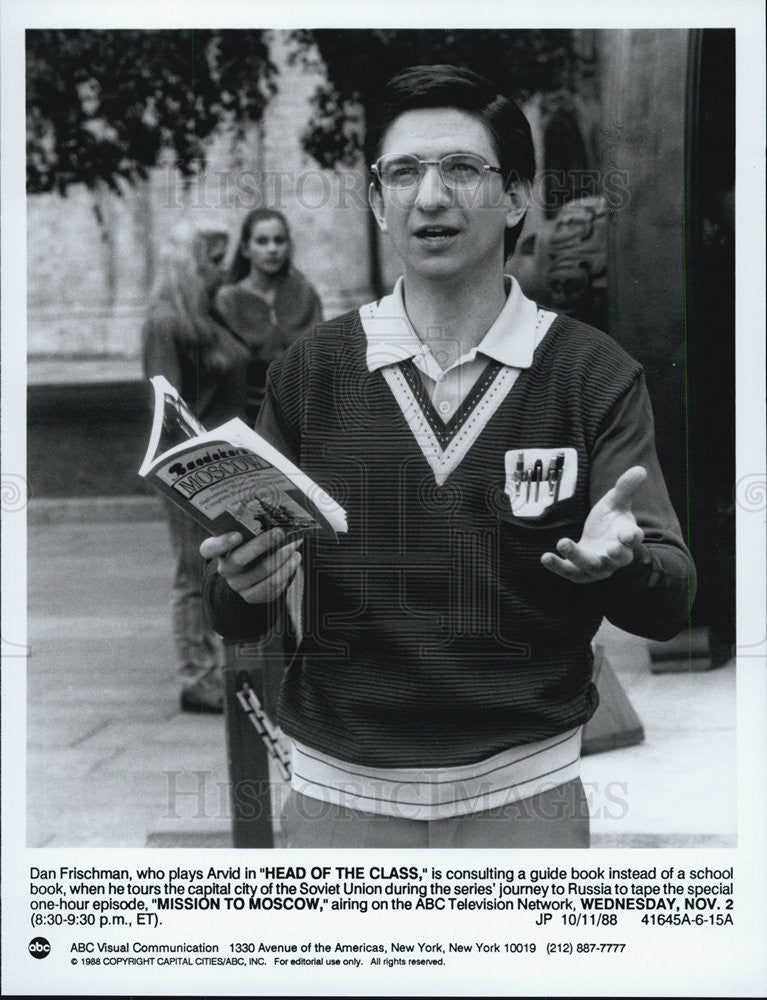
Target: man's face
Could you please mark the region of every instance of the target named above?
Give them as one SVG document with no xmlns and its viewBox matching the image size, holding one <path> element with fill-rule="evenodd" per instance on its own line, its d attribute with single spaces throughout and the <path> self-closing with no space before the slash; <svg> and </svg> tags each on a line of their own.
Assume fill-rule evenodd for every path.
<svg viewBox="0 0 767 1000">
<path fill-rule="evenodd" d="M 418 184 L 409 189 L 370 188 L 370 202 L 381 229 L 389 234 L 409 276 L 429 280 L 464 280 L 487 273 L 489 267 L 502 274 L 504 230 L 519 221 L 526 207 L 525 192 L 513 186 L 511 191 L 504 192 L 502 175 L 487 171 L 476 191 L 457 190 L 444 185 L 436 166 L 429 166 Z M 396 118 L 385 134 L 380 155 L 409 153 L 425 160 L 438 160 L 450 153 L 472 153 L 480 155 L 492 166 L 500 166 L 490 133 L 479 119 L 457 108 L 410 110 Z"/>
</svg>

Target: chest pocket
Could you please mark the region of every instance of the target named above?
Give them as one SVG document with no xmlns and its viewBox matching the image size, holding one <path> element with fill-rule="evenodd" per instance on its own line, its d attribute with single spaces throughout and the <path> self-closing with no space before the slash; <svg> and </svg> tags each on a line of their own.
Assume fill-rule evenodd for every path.
<svg viewBox="0 0 767 1000">
<path fill-rule="evenodd" d="M 509 500 L 512 512 L 518 519 L 532 522 L 548 520 L 549 511 L 574 496 L 578 477 L 578 452 L 572 447 L 530 448 L 512 449 L 506 452 L 504 457 L 505 477 L 505 492 Z"/>
<path fill-rule="evenodd" d="M 585 520 L 579 499 L 575 495 L 566 499 L 550 504 L 536 517 L 529 517 L 516 515 L 507 500 L 507 510 L 498 510 L 498 521 L 500 526 L 519 533 L 521 537 L 528 535 L 556 533 L 567 528 L 577 528 L 579 537 L 583 519 Z"/>
<path fill-rule="evenodd" d="M 519 516 L 514 512 L 507 490 L 497 489 L 495 499 L 496 525 L 500 575 L 524 580 L 523 587 L 539 585 L 552 594 L 559 591 L 559 579 L 543 567 L 540 560 L 544 553 L 553 551 L 560 538 L 568 537 L 577 542 L 582 532 L 582 527 L 588 512 L 586 504 L 580 495 L 575 495 L 550 503 L 535 517 Z M 544 481 L 540 489 L 548 488 Z"/>
</svg>

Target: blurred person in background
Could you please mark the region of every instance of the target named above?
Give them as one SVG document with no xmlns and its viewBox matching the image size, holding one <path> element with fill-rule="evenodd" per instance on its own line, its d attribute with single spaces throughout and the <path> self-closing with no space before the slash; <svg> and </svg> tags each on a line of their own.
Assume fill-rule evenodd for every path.
<svg viewBox="0 0 767 1000">
<path fill-rule="evenodd" d="M 268 366 L 303 334 L 309 332 L 323 319 L 320 299 L 314 287 L 292 264 L 293 245 L 287 220 L 281 212 L 268 208 L 256 208 L 245 215 L 227 281 L 216 294 L 216 308 L 226 323 L 250 349 L 250 361 L 248 367 L 248 398 L 245 418 L 251 426 L 255 423 L 264 398 Z M 250 649 L 251 656 L 260 661 L 263 671 L 267 709 L 273 709 L 287 661 L 283 637 L 275 632 L 263 637 L 257 648 Z"/>
<path fill-rule="evenodd" d="M 250 348 L 251 358 L 248 372 L 249 392 L 247 415 L 248 423 L 254 423 L 265 393 L 266 375 L 268 365 L 300 336 L 322 321 L 322 309 L 319 297 L 313 286 L 292 264 L 292 243 L 288 224 L 281 212 L 267 208 L 258 208 L 248 213 L 243 222 L 239 240 L 227 283 L 220 288 L 216 297 L 216 307 L 226 323 Z"/>
<path fill-rule="evenodd" d="M 246 346 L 228 329 L 213 310 L 213 298 L 224 277 L 224 261 L 229 239 L 227 231 L 216 228 L 198 228 L 176 232 L 161 253 L 159 278 L 152 293 L 142 331 L 143 364 L 145 376 L 163 375 L 178 391 L 206 429 L 212 429 L 227 420 L 245 414 L 247 398 L 247 371 L 250 355 Z M 223 712 L 223 651 L 220 639 L 209 627 L 202 608 L 201 587 L 205 564 L 198 552 L 204 530 L 169 502 L 165 503 L 176 564 L 172 609 L 173 633 L 181 686 L 181 709 L 188 712 L 217 713 Z"/>
</svg>

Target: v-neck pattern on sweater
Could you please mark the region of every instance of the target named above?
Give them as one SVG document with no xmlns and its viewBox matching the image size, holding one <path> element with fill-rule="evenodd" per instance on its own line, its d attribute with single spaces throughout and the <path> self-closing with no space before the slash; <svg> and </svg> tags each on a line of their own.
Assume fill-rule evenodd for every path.
<svg viewBox="0 0 767 1000">
<path fill-rule="evenodd" d="M 459 405 L 453 415 L 448 421 L 444 421 L 438 412 L 412 359 L 408 359 L 400 364 L 400 368 L 432 431 L 443 449 L 447 446 L 466 421 L 503 366 L 500 362 L 488 360 L 482 372 Z"/>
<path fill-rule="evenodd" d="M 508 394 L 520 373 L 520 369 L 511 369 L 497 362 L 491 363 L 472 389 L 448 425 L 443 424 L 427 397 L 417 372 L 405 362 L 380 369 L 412 433 L 432 471 L 438 486 L 443 485 L 450 473 L 456 469 Z"/>
<path fill-rule="evenodd" d="M 399 279 L 390 295 L 360 308 L 359 312 L 367 342 L 366 364 L 370 372 L 380 371 L 434 475 L 437 485 L 441 485 L 458 466 L 509 393 L 522 370 L 530 367 L 536 349 L 556 317 L 555 313 L 541 309 L 524 295 L 515 279 L 506 277 L 508 292 L 506 304 L 480 343 L 453 366 L 452 371 L 468 371 L 467 392 L 454 400 L 454 410 L 449 418 L 440 415 L 433 401 L 439 387 L 424 361 L 429 349 L 420 341 L 405 311 L 403 280 Z M 477 377 L 471 370 L 480 356 L 488 359 Z"/>
</svg>

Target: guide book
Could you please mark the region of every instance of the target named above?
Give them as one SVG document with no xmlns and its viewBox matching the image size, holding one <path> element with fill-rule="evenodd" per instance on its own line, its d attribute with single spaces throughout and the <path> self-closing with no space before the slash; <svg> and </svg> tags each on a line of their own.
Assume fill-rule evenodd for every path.
<svg viewBox="0 0 767 1000">
<path fill-rule="evenodd" d="M 239 418 L 232 419 L 213 430 L 206 431 L 172 385 L 162 375 L 150 379 L 154 390 L 154 414 L 148 447 L 139 474 L 212 534 L 219 535 L 238 530 L 246 541 L 274 527 L 281 527 L 289 540 L 317 532 L 334 537 L 347 530 L 345 511 L 331 497 L 296 466 Z"/>
</svg>

